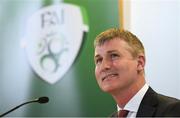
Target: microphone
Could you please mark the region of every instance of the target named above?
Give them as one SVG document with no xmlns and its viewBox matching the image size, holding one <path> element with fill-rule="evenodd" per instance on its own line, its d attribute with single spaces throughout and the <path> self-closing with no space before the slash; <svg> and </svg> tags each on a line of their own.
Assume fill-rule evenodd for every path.
<svg viewBox="0 0 180 118">
<path fill-rule="evenodd" d="M 49 99 L 48 97 L 41 97 L 37 99 L 34 100 L 41 104 L 46 103 L 50 100 Z"/>
<path fill-rule="evenodd" d="M 38 102 L 38 103 L 43 104 L 49 102 L 49 98 L 47 97 L 41 97 L 27 102 L 25 102 L 19 105 L 4 113 L 0 115 L 0 117 L 2 117 L 15 110 L 24 105 L 31 103 Z"/>
</svg>

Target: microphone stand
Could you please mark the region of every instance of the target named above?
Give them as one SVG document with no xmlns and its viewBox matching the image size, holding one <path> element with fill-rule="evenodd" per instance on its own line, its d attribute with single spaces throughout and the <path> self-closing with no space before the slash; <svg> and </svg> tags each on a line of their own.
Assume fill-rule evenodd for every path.
<svg viewBox="0 0 180 118">
<path fill-rule="evenodd" d="M 49 98 L 47 97 L 40 97 L 40 98 L 26 102 L 23 103 L 19 105 L 4 113 L 0 115 L 0 117 L 2 117 L 15 110 L 24 105 L 31 103 L 37 102 L 41 104 L 47 103 L 49 100 Z"/>
<path fill-rule="evenodd" d="M 0 117 L 2 117 L 9 113 L 13 111 L 26 104 L 33 103 L 33 102 L 37 102 L 37 100 L 31 100 L 33 101 L 29 101 L 21 104 L 17 106 L 6 112 L 0 115 Z"/>
</svg>

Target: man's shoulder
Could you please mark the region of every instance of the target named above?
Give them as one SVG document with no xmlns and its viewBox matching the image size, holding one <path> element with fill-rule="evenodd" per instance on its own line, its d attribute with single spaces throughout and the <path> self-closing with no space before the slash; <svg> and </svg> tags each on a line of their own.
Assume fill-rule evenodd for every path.
<svg viewBox="0 0 180 118">
<path fill-rule="evenodd" d="M 180 102 L 180 100 L 176 98 L 164 95 L 160 94 L 157 94 L 157 97 L 159 101 L 159 103 L 163 103 L 164 105 L 164 103 L 169 104 L 175 104 L 179 102 Z"/>
<path fill-rule="evenodd" d="M 164 116 L 180 116 L 180 100 L 176 98 L 160 94 L 157 95 L 158 100 L 158 104 L 157 111 L 162 111 L 162 114 L 164 114 Z"/>
<path fill-rule="evenodd" d="M 156 101 L 157 99 L 159 105 L 160 104 L 162 103 L 163 104 L 169 104 L 173 103 L 180 102 L 180 100 L 176 98 L 168 96 L 161 94 L 160 94 L 156 92 L 150 87 L 149 88 L 144 97 L 147 99 L 150 99 Z"/>
<path fill-rule="evenodd" d="M 177 102 L 174 102 L 170 104 L 169 105 L 167 108 L 164 113 L 165 115 L 163 116 L 168 116 L 168 117 L 172 116 L 176 117 L 180 117 L 180 101 L 175 101 Z"/>
<path fill-rule="evenodd" d="M 144 97 L 141 103 L 139 108 L 138 113 L 137 115 L 140 116 L 180 116 L 180 100 L 179 100 L 175 98 L 160 94 L 156 92 L 150 87 L 149 88 Z M 152 109 L 151 110 L 151 111 L 148 110 Z"/>
</svg>

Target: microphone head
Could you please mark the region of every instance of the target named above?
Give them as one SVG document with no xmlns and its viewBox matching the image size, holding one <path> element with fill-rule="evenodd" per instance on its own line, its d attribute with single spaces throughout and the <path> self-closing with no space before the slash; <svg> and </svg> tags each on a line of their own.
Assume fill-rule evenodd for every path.
<svg viewBox="0 0 180 118">
<path fill-rule="evenodd" d="M 43 103 L 47 103 L 49 100 L 49 98 L 47 97 L 41 97 L 39 98 L 38 98 L 37 102 L 43 104 Z"/>
</svg>

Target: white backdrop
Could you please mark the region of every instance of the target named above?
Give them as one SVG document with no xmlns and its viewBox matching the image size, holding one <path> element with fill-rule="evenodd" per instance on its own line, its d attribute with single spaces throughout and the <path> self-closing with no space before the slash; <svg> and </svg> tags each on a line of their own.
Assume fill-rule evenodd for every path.
<svg viewBox="0 0 180 118">
<path fill-rule="evenodd" d="M 160 93 L 178 98 L 180 98 L 180 40 L 180 0 L 130 0 L 130 12 L 129 30 L 136 34 L 144 44 L 146 52 L 146 79 L 149 85 L 155 90 Z"/>
</svg>

